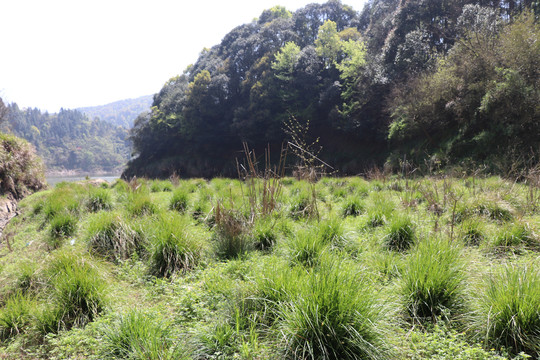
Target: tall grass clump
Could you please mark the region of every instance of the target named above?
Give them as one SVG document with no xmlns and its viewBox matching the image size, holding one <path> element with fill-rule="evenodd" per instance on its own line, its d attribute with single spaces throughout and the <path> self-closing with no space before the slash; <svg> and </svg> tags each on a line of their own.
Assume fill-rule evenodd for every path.
<svg viewBox="0 0 540 360">
<path fill-rule="evenodd" d="M 311 188 L 303 182 L 298 182 L 295 189 L 292 190 L 292 196 L 290 199 L 290 206 L 289 213 L 292 218 L 296 220 L 303 218 L 313 218 L 318 216 L 317 201 L 315 189 L 312 186 Z"/>
<path fill-rule="evenodd" d="M 49 284 L 52 294 L 51 303 L 52 307 L 43 312 L 41 324 L 42 329 L 53 331 L 57 329 L 67 329 L 84 325 L 94 320 L 105 308 L 107 303 L 106 296 L 106 284 L 99 272 L 88 260 L 73 253 L 63 252 L 56 255 L 49 266 L 48 272 L 50 277 Z"/>
<path fill-rule="evenodd" d="M 260 258 L 261 266 L 255 270 L 250 278 L 252 283 L 251 293 L 243 301 L 249 303 L 257 310 L 262 322 L 270 326 L 274 320 L 278 320 L 279 310 L 278 312 L 279 305 L 287 301 L 292 301 L 296 296 L 299 286 L 305 282 L 306 273 L 304 269 L 300 267 L 290 267 L 288 263 L 281 258 L 274 256 Z"/>
<path fill-rule="evenodd" d="M 295 232 L 294 235 L 289 238 L 287 242 L 287 246 L 289 261 L 291 265 L 298 265 L 306 267 L 312 267 L 319 264 L 320 258 L 323 253 L 330 249 L 330 245 L 324 242 L 314 229 L 302 229 Z"/>
<path fill-rule="evenodd" d="M 33 314 L 36 304 L 34 300 L 27 295 L 25 295 L 21 292 L 17 292 L 6 298 L 4 305 L 0 310 L 0 340 L 5 340 L 13 337 L 28 330 L 31 324 Z"/>
<path fill-rule="evenodd" d="M 415 321 L 436 320 L 440 317 L 450 319 L 464 311 L 464 275 L 461 249 L 455 244 L 446 239 L 434 238 L 422 240 L 412 252 L 403 273 L 401 291 L 404 299 L 404 303 L 407 314 Z"/>
<path fill-rule="evenodd" d="M 94 215 L 90 220 L 87 229 L 87 234 L 86 236 L 89 249 L 93 253 L 115 261 L 127 259 L 135 253 L 139 255 L 144 255 L 146 243 L 145 238 L 140 232 L 134 230 L 123 216 L 115 212 L 105 212 Z"/>
<path fill-rule="evenodd" d="M 65 213 L 63 214 L 59 214 L 53 217 L 50 223 L 50 233 L 51 237 L 58 238 L 63 238 L 71 236 L 75 234 L 77 227 L 77 218 L 69 213 Z"/>
<path fill-rule="evenodd" d="M 154 275 L 162 277 L 169 277 L 178 272 L 185 272 L 196 267 L 201 259 L 204 247 L 200 240 L 194 238 L 189 229 L 187 220 L 179 214 L 168 214 L 170 215 L 160 217 L 153 225 L 155 234 L 152 238 L 151 263 L 150 267 Z"/>
<path fill-rule="evenodd" d="M 254 248 L 253 239 L 248 235 L 250 225 L 243 214 L 233 209 L 226 209 L 219 201 L 214 210 L 215 219 L 214 236 L 213 238 L 217 256 L 223 259 L 230 259 L 235 258 L 246 253 Z"/>
<path fill-rule="evenodd" d="M 22 263 L 17 264 L 17 269 L 16 278 L 14 284 L 14 288 L 23 294 L 27 294 L 35 290 L 38 286 L 38 278 L 36 275 L 36 265 L 34 262 L 26 260 L 21 262 Z"/>
<path fill-rule="evenodd" d="M 68 213 L 77 214 L 80 206 L 80 198 L 82 195 L 82 189 L 80 185 L 64 185 L 61 182 L 55 189 L 45 200 L 43 206 L 42 211 L 45 215 L 45 219 L 49 220 L 62 213 Z"/>
<path fill-rule="evenodd" d="M 86 206 L 89 211 L 93 212 L 97 212 L 103 210 L 109 210 L 113 208 L 112 198 L 110 193 L 107 189 L 101 188 L 91 188 L 86 202 Z"/>
<path fill-rule="evenodd" d="M 485 230 L 482 222 L 475 220 L 467 220 L 463 222 L 461 229 L 461 237 L 465 245 L 472 246 L 478 246 L 484 240 L 485 236 Z"/>
<path fill-rule="evenodd" d="M 395 204 L 382 193 L 373 193 L 370 197 L 367 206 L 367 211 L 366 226 L 373 228 L 377 227 L 382 226 L 387 223 L 390 219 L 395 208 Z"/>
<path fill-rule="evenodd" d="M 169 203 L 169 209 L 172 210 L 182 213 L 186 211 L 188 207 L 188 192 L 183 188 L 177 188 L 173 193 L 172 197 Z"/>
<path fill-rule="evenodd" d="M 485 334 L 485 338 L 490 346 L 504 346 L 510 349 L 514 353 L 525 352 L 535 358 L 540 355 L 540 273 L 536 264 L 523 265 L 506 265 L 496 271 L 486 282 L 485 289 L 481 294 L 478 302 L 479 306 L 479 315 L 477 324 L 480 331 Z"/>
<path fill-rule="evenodd" d="M 383 307 L 376 301 L 377 297 L 369 279 L 357 265 L 343 260 L 328 257 L 324 260 L 316 270 L 309 273 L 299 288 L 295 297 L 280 304 L 279 309 L 281 319 L 280 325 L 284 340 L 286 358 L 303 359 L 384 359 L 383 327 L 380 322 Z"/>
<path fill-rule="evenodd" d="M 335 216 L 332 216 L 324 220 L 321 220 L 316 226 L 314 230 L 321 242 L 322 243 L 328 245 L 332 248 L 341 248 L 345 245 L 346 241 L 345 231 L 344 230 L 341 219 Z"/>
<path fill-rule="evenodd" d="M 343 207 L 341 212 L 343 217 L 346 217 L 351 216 L 355 217 L 362 214 L 365 210 L 365 207 L 360 196 L 358 195 L 351 195 L 344 200 Z"/>
<path fill-rule="evenodd" d="M 102 353 L 106 358 L 123 359 L 146 360 L 171 360 L 180 358 L 180 354 L 177 346 L 175 346 L 169 326 L 164 321 L 158 321 L 155 316 L 138 310 L 132 310 L 122 314 L 111 324 L 102 328 L 103 338 L 103 348 Z"/>
<path fill-rule="evenodd" d="M 262 251 L 268 251 L 273 248 L 277 241 L 277 232 L 274 228 L 274 224 L 268 219 L 258 219 L 255 223 L 253 227 L 252 233 L 254 249 Z"/>
<path fill-rule="evenodd" d="M 131 193 L 128 197 L 128 202 L 126 208 L 129 214 L 133 216 L 143 216 L 152 215 L 158 212 L 159 208 L 152 200 L 150 196 L 146 191 L 140 191 Z"/>
<path fill-rule="evenodd" d="M 172 192 L 173 190 L 173 184 L 168 180 L 153 180 L 150 185 L 150 191 L 153 192 Z"/>
<path fill-rule="evenodd" d="M 510 224 L 503 227 L 495 237 L 493 241 L 493 245 L 497 247 L 503 247 L 534 246 L 535 245 L 535 237 L 530 227 L 526 224 L 516 223 L 518 224 Z"/>
<path fill-rule="evenodd" d="M 394 216 L 391 221 L 388 227 L 387 233 L 383 239 L 384 246 L 388 249 L 396 251 L 405 251 L 409 249 L 414 243 L 416 238 L 414 225 L 410 218 L 406 216 Z"/>
</svg>

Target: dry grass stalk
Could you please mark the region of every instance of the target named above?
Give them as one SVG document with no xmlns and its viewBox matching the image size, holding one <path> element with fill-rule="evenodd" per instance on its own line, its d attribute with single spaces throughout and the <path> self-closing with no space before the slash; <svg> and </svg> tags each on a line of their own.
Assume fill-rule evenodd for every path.
<svg viewBox="0 0 540 360">
<path fill-rule="evenodd" d="M 282 192 L 282 185 L 281 180 L 284 176 L 287 151 L 287 147 L 282 146 L 279 162 L 277 166 L 272 167 L 270 159 L 270 147 L 265 148 L 265 168 L 263 172 L 259 171 L 256 155 L 254 150 L 250 150 L 248 144 L 243 142 L 246 165 L 237 163 L 237 169 L 239 177 L 244 180 L 247 187 L 247 197 L 250 207 L 251 221 L 258 216 L 265 216 L 270 214 L 276 209 L 279 198 Z"/>
</svg>

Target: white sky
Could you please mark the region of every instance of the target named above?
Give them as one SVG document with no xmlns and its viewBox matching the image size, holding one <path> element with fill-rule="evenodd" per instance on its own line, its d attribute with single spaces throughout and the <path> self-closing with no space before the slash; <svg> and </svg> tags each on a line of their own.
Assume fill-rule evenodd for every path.
<svg viewBox="0 0 540 360">
<path fill-rule="evenodd" d="M 260 15 L 262 11 L 275 5 L 282 5 L 292 11 L 311 3 L 325 3 L 321 0 L 143 0 L 2 0 L 0 23 L 0 96 L 6 102 L 15 102 L 21 107 L 35 107 L 53 112 L 63 109 L 106 104 L 118 100 L 156 93 L 168 79 L 181 73 L 189 64 L 194 63 L 203 48 L 218 44 L 225 35 L 236 26 L 249 22 Z M 366 0 L 342 0 L 359 12 Z"/>
</svg>

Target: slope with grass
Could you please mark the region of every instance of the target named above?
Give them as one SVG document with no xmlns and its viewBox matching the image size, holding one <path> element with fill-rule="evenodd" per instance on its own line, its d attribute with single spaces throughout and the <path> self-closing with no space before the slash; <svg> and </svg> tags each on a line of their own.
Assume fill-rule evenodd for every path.
<svg viewBox="0 0 540 360">
<path fill-rule="evenodd" d="M 20 202 L 21 214 L 7 226 L 13 235 L 12 249 L 0 248 L 0 357 L 10 359 L 411 359 L 523 359 L 540 356 L 540 276 L 538 259 L 540 219 L 540 196 L 535 182 L 517 183 L 496 178 L 417 178 L 382 177 L 368 180 L 360 178 L 323 178 L 316 182 L 290 179 L 204 180 L 137 180 L 96 187 L 87 183 L 63 184 L 33 195 Z"/>
</svg>

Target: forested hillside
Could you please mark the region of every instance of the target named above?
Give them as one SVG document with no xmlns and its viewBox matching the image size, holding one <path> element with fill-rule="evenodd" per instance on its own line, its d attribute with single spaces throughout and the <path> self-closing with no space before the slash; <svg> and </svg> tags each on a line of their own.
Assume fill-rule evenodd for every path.
<svg viewBox="0 0 540 360">
<path fill-rule="evenodd" d="M 90 119 L 98 118 L 103 121 L 113 124 L 117 126 L 122 126 L 126 128 L 131 128 L 138 115 L 145 111 L 149 111 L 153 100 L 153 95 L 148 95 L 132 99 L 127 99 L 118 101 L 104 105 L 98 106 L 79 108 L 77 110 L 86 115 Z"/>
<path fill-rule="evenodd" d="M 236 171 L 235 161 L 244 140 L 260 154 L 268 144 L 278 153 L 283 140 L 301 136 L 305 144 L 316 141 L 322 147 L 321 158 L 346 174 L 357 173 L 374 165 L 396 167 L 404 157 L 418 164 L 477 166 L 483 164 L 496 171 L 506 171 L 522 161 L 534 159 L 540 144 L 539 119 L 540 90 L 538 73 L 540 54 L 538 18 L 539 2 L 528 0 L 477 1 L 457 0 L 370 0 L 361 12 L 338 1 L 309 5 L 293 13 L 280 6 L 265 10 L 258 19 L 235 28 L 225 36 L 220 44 L 202 51 L 197 61 L 180 75 L 169 80 L 154 98 L 152 111 L 139 116 L 132 131 L 134 149 L 138 157 L 129 163 L 126 175 L 166 176 L 175 171 L 183 176 L 233 175 Z"/>
<path fill-rule="evenodd" d="M 70 171 L 83 172 L 120 172 L 129 155 L 129 144 L 127 140 L 128 130 L 96 119 L 91 120 L 79 111 L 62 109 L 56 114 L 43 113 L 38 109 L 32 108 L 21 109 L 15 104 L 9 104 L 7 118 L 0 126 L 0 129 L 27 140 L 35 146 L 39 155 L 43 158 L 48 172 Z"/>
</svg>

